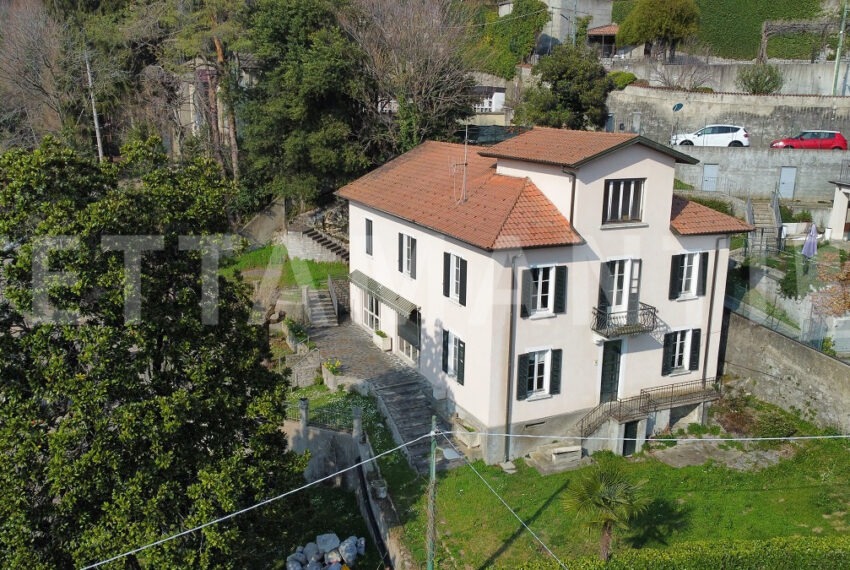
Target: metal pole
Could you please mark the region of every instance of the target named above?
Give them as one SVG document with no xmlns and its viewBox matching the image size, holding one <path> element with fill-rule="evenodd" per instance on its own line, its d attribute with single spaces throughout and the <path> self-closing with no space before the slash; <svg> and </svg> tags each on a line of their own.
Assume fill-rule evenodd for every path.
<svg viewBox="0 0 850 570">
<path fill-rule="evenodd" d="M 104 158 L 103 148 L 100 129 L 98 113 L 97 112 L 91 71 L 90 67 L 89 58 L 87 50 L 84 50 L 84 58 L 87 76 L 87 81 L 90 95 L 93 118 L 98 154 L 99 162 L 103 162 Z"/>
<path fill-rule="evenodd" d="M 573 46 L 576 46 L 577 36 L 577 29 L 576 31 L 577 23 L 577 0 L 574 0 L 574 6 L 573 19 L 571 23 L 572 33 L 572 42 Z"/>
<path fill-rule="evenodd" d="M 839 38 L 835 58 L 834 73 L 832 93 L 833 97 L 837 95 L 837 87 L 840 62 L 844 39 L 846 19 L 848 6 L 847 5 L 847 0 L 845 0 L 842 12 L 842 15 L 839 32 Z"/>
<path fill-rule="evenodd" d="M 436 535 L 436 454 L 437 447 L 436 440 L 436 416 L 432 414 L 431 447 L 430 468 L 429 489 L 427 547 L 427 570 L 434 570 L 434 566 Z"/>
</svg>

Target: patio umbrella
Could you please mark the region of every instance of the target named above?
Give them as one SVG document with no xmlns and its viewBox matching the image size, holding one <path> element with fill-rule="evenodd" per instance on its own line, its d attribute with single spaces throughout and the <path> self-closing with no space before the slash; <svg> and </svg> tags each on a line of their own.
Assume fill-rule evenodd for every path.
<svg viewBox="0 0 850 570">
<path fill-rule="evenodd" d="M 818 237 L 816 224 L 812 223 L 811 229 L 806 238 L 802 250 L 802 255 L 808 259 L 812 258 L 816 255 L 817 249 L 817 237 Z"/>
</svg>

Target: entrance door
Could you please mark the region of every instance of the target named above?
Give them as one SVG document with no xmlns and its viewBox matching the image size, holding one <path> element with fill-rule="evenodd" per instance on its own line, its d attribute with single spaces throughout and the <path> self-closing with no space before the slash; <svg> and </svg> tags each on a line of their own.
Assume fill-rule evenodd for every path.
<svg viewBox="0 0 850 570">
<path fill-rule="evenodd" d="M 779 190 L 780 197 L 785 198 L 792 199 L 794 195 L 797 168 L 789 166 L 782 166 L 780 171 Z"/>
<path fill-rule="evenodd" d="M 616 401 L 618 396 L 620 369 L 620 362 L 622 350 L 622 340 L 614 340 L 610 341 L 606 341 L 603 346 L 603 351 L 601 375 L 600 403 Z"/>
<path fill-rule="evenodd" d="M 638 421 L 632 421 L 626 423 L 624 426 L 623 446 L 622 455 L 625 456 L 633 455 L 636 449 Z"/>
<path fill-rule="evenodd" d="M 717 181 L 719 173 L 719 164 L 704 164 L 703 170 L 702 191 L 717 191 Z"/>
</svg>

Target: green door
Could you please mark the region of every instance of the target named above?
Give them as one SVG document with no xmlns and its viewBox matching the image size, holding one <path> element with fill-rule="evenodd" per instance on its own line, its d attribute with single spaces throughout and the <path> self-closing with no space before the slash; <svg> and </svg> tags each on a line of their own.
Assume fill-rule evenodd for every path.
<svg viewBox="0 0 850 570">
<path fill-rule="evenodd" d="M 603 346 L 603 352 L 601 378 L 600 403 L 616 401 L 618 396 L 618 392 L 620 371 L 620 360 L 622 349 L 622 340 L 614 340 L 612 341 L 606 341 Z"/>
</svg>

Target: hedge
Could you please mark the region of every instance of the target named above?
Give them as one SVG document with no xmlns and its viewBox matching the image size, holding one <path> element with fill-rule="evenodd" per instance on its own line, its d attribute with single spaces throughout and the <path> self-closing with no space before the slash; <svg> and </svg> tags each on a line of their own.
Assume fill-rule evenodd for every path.
<svg viewBox="0 0 850 570">
<path fill-rule="evenodd" d="M 812 537 L 793 536 L 757 541 L 704 541 L 683 543 L 662 549 L 623 549 L 615 552 L 608 565 L 596 558 L 587 557 L 565 561 L 570 570 L 716 570 L 724 569 L 735 570 L 821 570 L 850 568 L 850 536 Z M 547 570 L 560 567 L 553 560 L 541 559 L 522 566 L 518 570 Z"/>
</svg>

